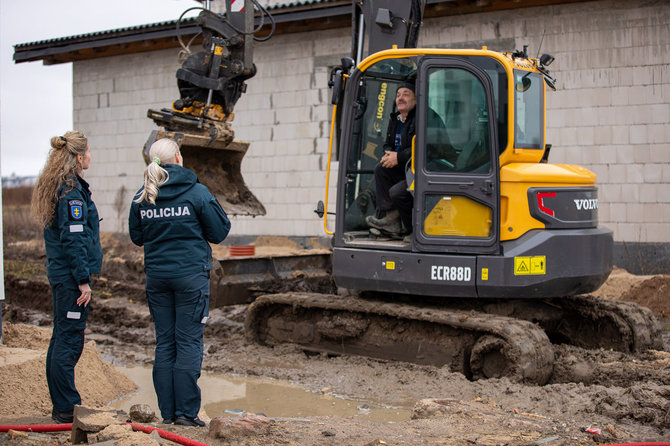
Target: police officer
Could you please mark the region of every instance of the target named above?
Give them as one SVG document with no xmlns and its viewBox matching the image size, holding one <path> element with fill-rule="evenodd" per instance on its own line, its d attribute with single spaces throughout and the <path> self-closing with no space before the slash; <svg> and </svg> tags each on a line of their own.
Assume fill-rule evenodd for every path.
<svg viewBox="0 0 670 446">
<path fill-rule="evenodd" d="M 91 297 L 91 275 L 101 273 L 102 251 L 99 239 L 99 217 L 88 184 L 80 175 L 91 163 L 91 154 L 86 137 L 78 131 L 69 131 L 65 135 L 51 138 L 51 148 L 45 165 L 33 190 L 32 203 L 32 213 L 43 227 L 47 259 L 47 276 L 50 283 L 53 299 L 53 331 L 46 357 L 46 377 L 53 406 L 52 417 L 57 423 L 72 423 L 73 411 L 75 405 L 81 404 L 81 398 L 75 386 L 74 370 L 83 350 L 85 332 Z"/>
<path fill-rule="evenodd" d="M 156 343 L 153 377 L 154 386 L 164 423 L 191 426 L 205 426 L 204 422 L 198 418 L 201 402 L 200 390 L 197 384 L 200 375 L 203 352 L 203 333 L 209 310 L 209 277 L 211 254 L 209 242 L 218 244 L 224 240 L 230 229 L 230 222 L 217 200 L 204 185 L 200 183 L 193 172 L 183 167 L 183 161 L 177 144 L 169 139 L 161 139 L 151 144 L 150 153 L 151 161 L 145 170 L 143 187 L 137 192 L 129 212 L 129 233 L 133 243 L 144 247 L 147 301 L 155 327 Z"/>
</svg>

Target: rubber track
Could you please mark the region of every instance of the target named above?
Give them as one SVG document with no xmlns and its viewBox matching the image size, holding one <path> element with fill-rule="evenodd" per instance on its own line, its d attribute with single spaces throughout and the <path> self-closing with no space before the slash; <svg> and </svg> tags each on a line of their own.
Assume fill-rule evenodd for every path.
<svg viewBox="0 0 670 446">
<path fill-rule="evenodd" d="M 581 295 L 555 300 L 555 303 L 566 309 L 571 309 L 594 319 L 603 315 L 608 315 L 615 325 L 622 343 L 628 346 L 628 352 L 640 352 L 650 349 L 662 350 L 662 333 L 661 328 L 651 310 L 645 307 L 629 302 L 610 300 L 598 298 L 588 295 Z"/>
<path fill-rule="evenodd" d="M 554 352 L 550 342 L 543 330 L 530 322 L 498 315 L 471 311 L 449 310 L 421 307 L 405 304 L 366 300 L 358 298 L 314 293 L 287 293 L 260 296 L 250 305 L 245 324 L 246 337 L 250 342 L 263 343 L 261 334 L 265 329 L 265 319 L 278 308 L 291 308 L 295 315 L 299 309 L 336 311 L 345 314 L 374 315 L 396 320 L 401 319 L 416 321 L 422 321 L 445 326 L 480 337 L 491 336 L 504 340 L 510 349 L 506 353 L 506 358 L 513 358 L 514 364 L 508 366 L 507 370 L 509 378 L 518 381 L 539 384 L 547 383 L 553 370 Z M 285 339 L 275 340 L 275 342 L 293 342 Z"/>
</svg>

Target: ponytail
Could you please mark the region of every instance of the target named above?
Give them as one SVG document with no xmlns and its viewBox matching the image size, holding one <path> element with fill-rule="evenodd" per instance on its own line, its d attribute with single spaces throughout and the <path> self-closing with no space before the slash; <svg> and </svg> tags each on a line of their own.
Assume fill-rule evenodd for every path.
<svg viewBox="0 0 670 446">
<path fill-rule="evenodd" d="M 174 162 L 176 155 L 180 150 L 176 142 L 170 139 L 164 138 L 156 141 L 152 144 L 149 154 L 152 160 L 144 171 L 144 186 L 140 194 L 133 202 L 139 203 L 145 200 L 152 205 L 154 204 L 158 195 L 160 186 L 169 180 L 169 173 L 160 165 L 169 162 Z"/>
</svg>

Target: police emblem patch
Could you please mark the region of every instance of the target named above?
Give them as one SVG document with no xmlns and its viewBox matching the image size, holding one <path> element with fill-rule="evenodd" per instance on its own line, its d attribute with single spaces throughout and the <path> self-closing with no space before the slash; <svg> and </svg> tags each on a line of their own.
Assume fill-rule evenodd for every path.
<svg viewBox="0 0 670 446">
<path fill-rule="evenodd" d="M 78 221 L 83 220 L 83 202 L 79 200 L 68 200 L 69 210 L 69 219 L 71 220 Z"/>
</svg>

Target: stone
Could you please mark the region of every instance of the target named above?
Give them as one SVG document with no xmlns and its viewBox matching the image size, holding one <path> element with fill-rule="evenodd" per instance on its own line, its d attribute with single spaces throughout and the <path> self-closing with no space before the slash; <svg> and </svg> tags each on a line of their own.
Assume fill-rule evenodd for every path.
<svg viewBox="0 0 670 446">
<path fill-rule="evenodd" d="M 248 413 L 244 413 L 237 418 L 227 417 L 216 417 L 210 422 L 209 431 L 210 438 L 219 438 L 229 440 L 238 439 L 242 437 L 252 437 L 266 435 L 270 433 L 271 427 L 271 420 L 265 416 Z"/>
<path fill-rule="evenodd" d="M 78 405 L 74 407 L 72 429 L 71 439 L 73 444 L 88 443 L 88 434 L 100 432 L 108 426 L 113 425 L 122 425 L 125 421 L 124 413 L 110 409 L 97 409 Z"/>
<path fill-rule="evenodd" d="M 149 423 L 153 421 L 155 417 L 155 413 L 148 404 L 136 404 L 131 406 L 129 412 L 130 417 L 133 422 L 144 423 Z"/>
</svg>

